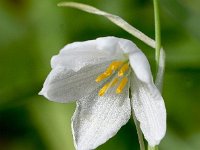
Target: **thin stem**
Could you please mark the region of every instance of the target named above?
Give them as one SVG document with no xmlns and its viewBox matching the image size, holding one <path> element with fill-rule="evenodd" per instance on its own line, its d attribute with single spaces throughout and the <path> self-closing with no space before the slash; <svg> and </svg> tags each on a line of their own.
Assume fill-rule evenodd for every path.
<svg viewBox="0 0 200 150">
<path fill-rule="evenodd" d="M 132 114 L 136 128 L 138 136 L 139 143 L 140 147 L 140 150 L 145 150 L 145 144 L 144 143 L 142 131 L 141 131 L 139 123 L 136 119 L 136 117 L 133 111 L 132 110 Z"/>
<path fill-rule="evenodd" d="M 106 17 L 108 19 L 115 24 L 135 37 L 139 39 L 148 45 L 153 48 L 155 48 L 155 41 L 137 29 L 131 25 L 123 19 L 120 17 L 106 12 L 98 9 L 92 6 L 80 3 L 72 2 L 62 2 L 57 5 L 60 7 L 70 7 L 82 10 L 83 11 L 94 14 Z"/>
<path fill-rule="evenodd" d="M 148 150 L 159 150 L 158 147 L 159 146 L 152 147 L 148 145 Z"/>
<path fill-rule="evenodd" d="M 159 75 L 160 69 L 160 55 L 161 43 L 161 39 L 160 24 L 159 9 L 159 0 L 153 0 L 154 9 L 154 13 L 155 27 L 155 33 L 156 49 L 155 47 L 156 52 L 155 53 L 156 65 L 158 73 L 157 75 Z M 152 147 L 148 145 L 148 150 L 158 150 L 158 146 L 156 146 Z"/>
<path fill-rule="evenodd" d="M 159 9 L 159 0 L 153 0 L 154 10 L 155 26 L 155 34 L 156 48 L 156 52 L 155 54 L 157 66 L 158 66 L 160 57 L 161 41 L 160 25 Z"/>
</svg>

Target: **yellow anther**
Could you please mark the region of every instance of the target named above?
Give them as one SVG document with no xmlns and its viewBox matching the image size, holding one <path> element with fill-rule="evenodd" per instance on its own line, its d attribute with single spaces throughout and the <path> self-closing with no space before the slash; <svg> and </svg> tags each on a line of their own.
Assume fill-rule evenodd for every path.
<svg viewBox="0 0 200 150">
<path fill-rule="evenodd" d="M 99 96 L 103 96 L 106 92 L 110 86 L 110 83 L 106 83 L 100 90 L 98 94 Z"/>
<path fill-rule="evenodd" d="M 108 77 L 108 76 L 103 73 L 104 74 L 99 75 L 96 79 L 96 80 L 94 81 L 99 82 L 103 80 Z"/>
<path fill-rule="evenodd" d="M 115 61 L 111 63 L 104 73 L 103 73 L 97 77 L 95 81 L 98 82 L 102 81 L 103 80 L 111 75 L 112 75 L 113 71 L 117 70 L 123 63 L 124 62 L 119 61 Z"/>
<path fill-rule="evenodd" d="M 98 82 L 99 82 L 110 76 L 112 74 L 112 70 L 107 69 L 106 71 L 97 77 L 95 81 Z"/>
<path fill-rule="evenodd" d="M 125 72 L 129 69 L 129 63 L 127 63 L 123 65 L 120 69 L 118 73 L 118 76 L 121 77 L 123 76 Z"/>
<path fill-rule="evenodd" d="M 116 90 L 116 93 L 119 94 L 122 92 L 128 81 L 128 78 L 126 77 L 124 77 L 121 81 L 119 85 Z"/>
<path fill-rule="evenodd" d="M 126 71 L 128 70 L 129 66 L 129 65 L 127 62 L 125 65 L 123 61 L 115 61 L 113 62 L 109 65 L 109 67 L 104 71 L 106 72 L 104 72 L 97 77 L 95 81 L 98 82 L 100 82 L 108 77 L 109 77 L 114 73 L 114 77 L 115 75 L 115 71 L 119 69 L 118 75 L 119 77 L 123 76 Z M 98 94 L 99 96 L 103 96 L 107 91 L 110 87 L 112 87 L 116 85 L 119 79 L 120 78 L 116 77 L 115 78 L 111 80 L 112 81 L 106 83 L 99 91 Z M 128 78 L 124 77 L 121 81 L 119 85 L 116 90 L 117 95 L 118 94 L 122 92 L 126 84 L 127 84 Z"/>
<path fill-rule="evenodd" d="M 102 74 L 108 75 L 106 76 L 110 76 L 111 75 L 113 71 L 109 68 L 107 68 L 107 70 Z"/>
<path fill-rule="evenodd" d="M 114 79 L 111 83 L 110 87 L 111 87 L 115 86 L 118 81 L 118 78 L 114 78 Z"/>
<path fill-rule="evenodd" d="M 109 67 L 109 69 L 113 70 L 114 71 L 118 69 L 123 63 L 122 61 L 115 61 L 111 63 Z"/>
</svg>

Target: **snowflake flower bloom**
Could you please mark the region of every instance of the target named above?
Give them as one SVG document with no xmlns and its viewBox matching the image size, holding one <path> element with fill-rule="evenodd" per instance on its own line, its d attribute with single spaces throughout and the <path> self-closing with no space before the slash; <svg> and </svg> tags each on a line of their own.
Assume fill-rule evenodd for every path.
<svg viewBox="0 0 200 150">
<path fill-rule="evenodd" d="M 77 105 L 75 112 L 72 118 L 72 129 L 75 146 L 77 150 L 87 150 L 94 149 L 115 135 L 122 126 L 127 123 L 131 115 L 131 108 L 132 108 L 137 119 L 140 123 L 140 127 L 143 133 L 145 138 L 151 146 L 159 145 L 160 140 L 164 137 L 166 130 L 166 112 L 163 99 L 159 91 L 153 82 L 152 75 L 149 63 L 147 59 L 140 49 L 135 44 L 128 40 L 114 37 L 103 37 L 92 40 L 81 42 L 75 42 L 64 47 L 58 55 L 52 57 L 51 64 L 52 70 L 48 76 L 40 93 L 50 100 L 57 102 L 66 103 L 76 101 Z"/>
</svg>

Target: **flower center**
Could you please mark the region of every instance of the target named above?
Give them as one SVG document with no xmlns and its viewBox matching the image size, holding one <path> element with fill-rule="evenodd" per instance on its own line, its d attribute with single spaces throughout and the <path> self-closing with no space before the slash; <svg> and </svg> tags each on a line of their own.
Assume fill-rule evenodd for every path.
<svg viewBox="0 0 200 150">
<path fill-rule="evenodd" d="M 114 87 L 117 83 L 118 85 L 116 89 L 116 94 L 121 94 L 126 85 L 128 81 L 129 69 L 129 61 L 113 61 L 105 71 L 97 77 L 95 81 L 98 83 L 109 77 L 111 77 L 111 81 L 108 82 L 104 84 L 104 86 L 100 89 L 98 94 L 99 96 L 103 96 L 107 91 L 109 88 Z"/>
</svg>

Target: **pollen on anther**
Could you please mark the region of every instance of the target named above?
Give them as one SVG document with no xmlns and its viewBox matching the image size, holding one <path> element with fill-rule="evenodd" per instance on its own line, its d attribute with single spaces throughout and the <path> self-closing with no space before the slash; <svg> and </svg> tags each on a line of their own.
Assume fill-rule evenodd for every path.
<svg viewBox="0 0 200 150">
<path fill-rule="evenodd" d="M 99 82 L 110 76 L 112 74 L 112 70 L 108 70 L 108 68 L 106 71 L 97 77 L 95 81 L 98 82 Z"/>
<path fill-rule="evenodd" d="M 108 89 L 110 85 L 110 83 L 106 83 L 100 90 L 98 94 L 99 96 L 103 96 L 106 92 Z"/>
<path fill-rule="evenodd" d="M 129 68 L 129 64 L 127 63 L 124 64 L 124 61 L 116 61 L 112 62 L 106 70 L 95 79 L 97 80 L 95 80 L 97 83 L 100 82 L 105 79 L 111 76 L 111 75 L 116 76 L 116 77 L 112 79 L 112 80 L 108 82 L 99 90 L 98 94 L 99 96 L 103 96 L 107 91 L 110 88 L 116 85 L 119 79 L 119 78 L 117 78 L 122 76 L 123 76 L 128 69 Z M 128 80 L 127 78 L 123 78 L 120 83 L 116 90 L 117 95 L 118 94 L 122 92 Z M 118 76 L 118 77 L 115 74 L 115 73 L 119 75 Z M 118 72 L 114 72 L 116 71 L 118 70 Z"/>
<path fill-rule="evenodd" d="M 121 77 L 122 77 L 129 68 L 129 64 L 127 63 L 123 65 L 120 69 L 118 73 L 118 76 Z"/>
<path fill-rule="evenodd" d="M 123 63 L 124 62 L 119 61 L 115 61 L 111 63 L 104 73 L 103 73 L 97 77 L 95 81 L 98 82 L 100 82 L 111 75 L 112 75 L 113 71 L 117 70 Z"/>
<path fill-rule="evenodd" d="M 122 61 L 115 61 L 111 63 L 109 67 L 109 69 L 113 70 L 114 71 L 118 69 L 123 63 Z"/>
<path fill-rule="evenodd" d="M 128 78 L 126 77 L 124 77 L 121 81 L 119 85 L 116 90 L 116 93 L 119 94 L 122 92 L 126 85 L 128 81 Z"/>
</svg>

